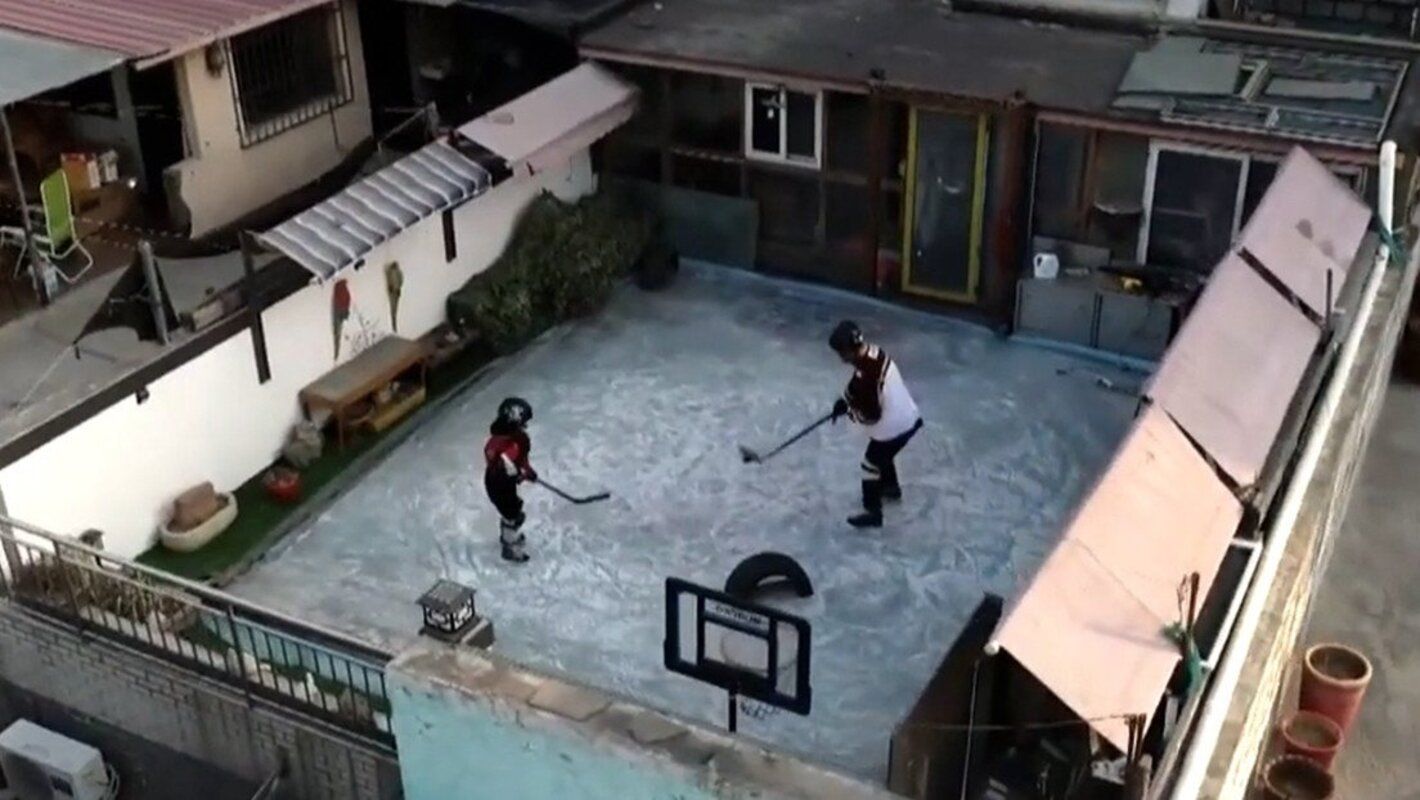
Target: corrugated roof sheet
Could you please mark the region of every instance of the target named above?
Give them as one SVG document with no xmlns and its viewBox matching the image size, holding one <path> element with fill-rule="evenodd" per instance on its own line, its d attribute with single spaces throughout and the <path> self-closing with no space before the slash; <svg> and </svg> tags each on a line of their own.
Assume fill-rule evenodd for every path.
<svg viewBox="0 0 1420 800">
<path fill-rule="evenodd" d="M 323 281 L 364 257 L 370 250 L 418 222 L 486 192 L 492 182 L 488 171 L 441 140 L 405 157 L 261 235 L 262 242 L 289 257 Z"/>
<path fill-rule="evenodd" d="M 1059 544 L 1000 624 L 995 640 L 1065 704 L 1123 752 L 1127 745 L 1126 714 L 1152 715 L 1180 656 L 1179 648 L 1164 636 L 1164 627 L 1179 620 L 1176 589 L 1192 571 L 1200 574 L 1200 596 L 1206 596 L 1243 514 L 1242 507 L 1167 414 L 1155 407 L 1145 408 L 1104 474 L 1076 513 Z"/>
<path fill-rule="evenodd" d="M 64 41 L 117 51 L 131 58 L 172 57 L 311 8 L 331 4 L 332 0 L 38 0 L 0 0 L 0 26 Z"/>
<path fill-rule="evenodd" d="M 124 60 L 121 53 L 58 41 L 21 32 L 0 29 L 0 107 L 106 71 Z"/>
</svg>

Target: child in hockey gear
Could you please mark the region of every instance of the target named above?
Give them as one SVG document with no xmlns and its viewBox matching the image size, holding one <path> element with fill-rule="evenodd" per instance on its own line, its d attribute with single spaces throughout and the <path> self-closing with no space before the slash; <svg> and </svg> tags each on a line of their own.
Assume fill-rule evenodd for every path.
<svg viewBox="0 0 1420 800">
<path fill-rule="evenodd" d="M 901 500 L 901 489 L 894 459 L 923 425 L 917 407 L 894 361 L 878 347 L 865 342 L 860 328 L 852 321 L 842 321 L 831 333 L 829 344 L 844 362 L 853 365 L 854 373 L 843 395 L 834 402 L 833 420 L 846 416 L 866 429 L 870 439 L 862 464 L 862 500 L 864 512 L 849 518 L 847 522 L 856 527 L 879 527 L 883 524 L 882 508 L 884 499 Z"/>
<path fill-rule="evenodd" d="M 495 420 L 490 427 L 490 436 L 484 448 L 486 466 L 484 479 L 486 492 L 500 515 L 500 541 L 502 558 L 515 563 L 523 563 L 529 560 L 525 547 L 526 540 L 521 528 L 525 521 L 524 507 L 517 488 L 522 481 L 537 481 L 537 475 L 529 463 L 530 439 L 525 429 L 532 418 L 531 404 L 521 398 L 509 397 L 500 404 Z"/>
</svg>

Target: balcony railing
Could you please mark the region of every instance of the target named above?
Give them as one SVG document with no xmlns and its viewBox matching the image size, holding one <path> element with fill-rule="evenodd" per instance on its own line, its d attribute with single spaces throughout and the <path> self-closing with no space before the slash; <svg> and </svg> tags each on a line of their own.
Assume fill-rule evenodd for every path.
<svg viewBox="0 0 1420 800">
<path fill-rule="evenodd" d="M 97 636 L 105 637 L 235 688 L 251 699 L 305 714 L 386 749 L 393 748 L 385 670 L 390 655 L 355 640 L 261 608 L 221 592 L 143 566 L 0 515 L 0 591 L 14 603 Z"/>
</svg>

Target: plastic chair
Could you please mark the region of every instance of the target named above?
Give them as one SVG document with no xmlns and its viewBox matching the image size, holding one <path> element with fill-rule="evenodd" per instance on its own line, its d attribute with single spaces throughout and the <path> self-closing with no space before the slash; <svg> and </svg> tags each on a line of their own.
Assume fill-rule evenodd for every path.
<svg viewBox="0 0 1420 800">
<path fill-rule="evenodd" d="M 31 243 L 36 252 L 61 280 L 73 286 L 94 264 L 93 257 L 79 240 L 75 223 L 71 196 L 66 174 L 61 170 L 52 174 L 41 183 L 40 190 L 43 209 L 45 233 L 31 233 L 27 243 L 23 228 L 7 227 L 0 228 L 0 246 L 12 241 L 18 243 L 20 249 L 13 276 L 18 277 L 29 268 L 24 258 Z M 64 272 L 57 263 L 67 259 L 77 252 L 82 258 L 83 266 L 73 275 Z"/>
</svg>

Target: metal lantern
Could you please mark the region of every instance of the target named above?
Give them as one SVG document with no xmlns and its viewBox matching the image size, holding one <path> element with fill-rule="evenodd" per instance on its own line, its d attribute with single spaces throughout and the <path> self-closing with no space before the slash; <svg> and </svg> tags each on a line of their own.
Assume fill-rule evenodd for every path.
<svg viewBox="0 0 1420 800">
<path fill-rule="evenodd" d="M 450 641 L 457 641 L 476 623 L 475 590 L 467 586 L 441 578 L 416 601 L 423 611 L 423 633 Z"/>
</svg>

